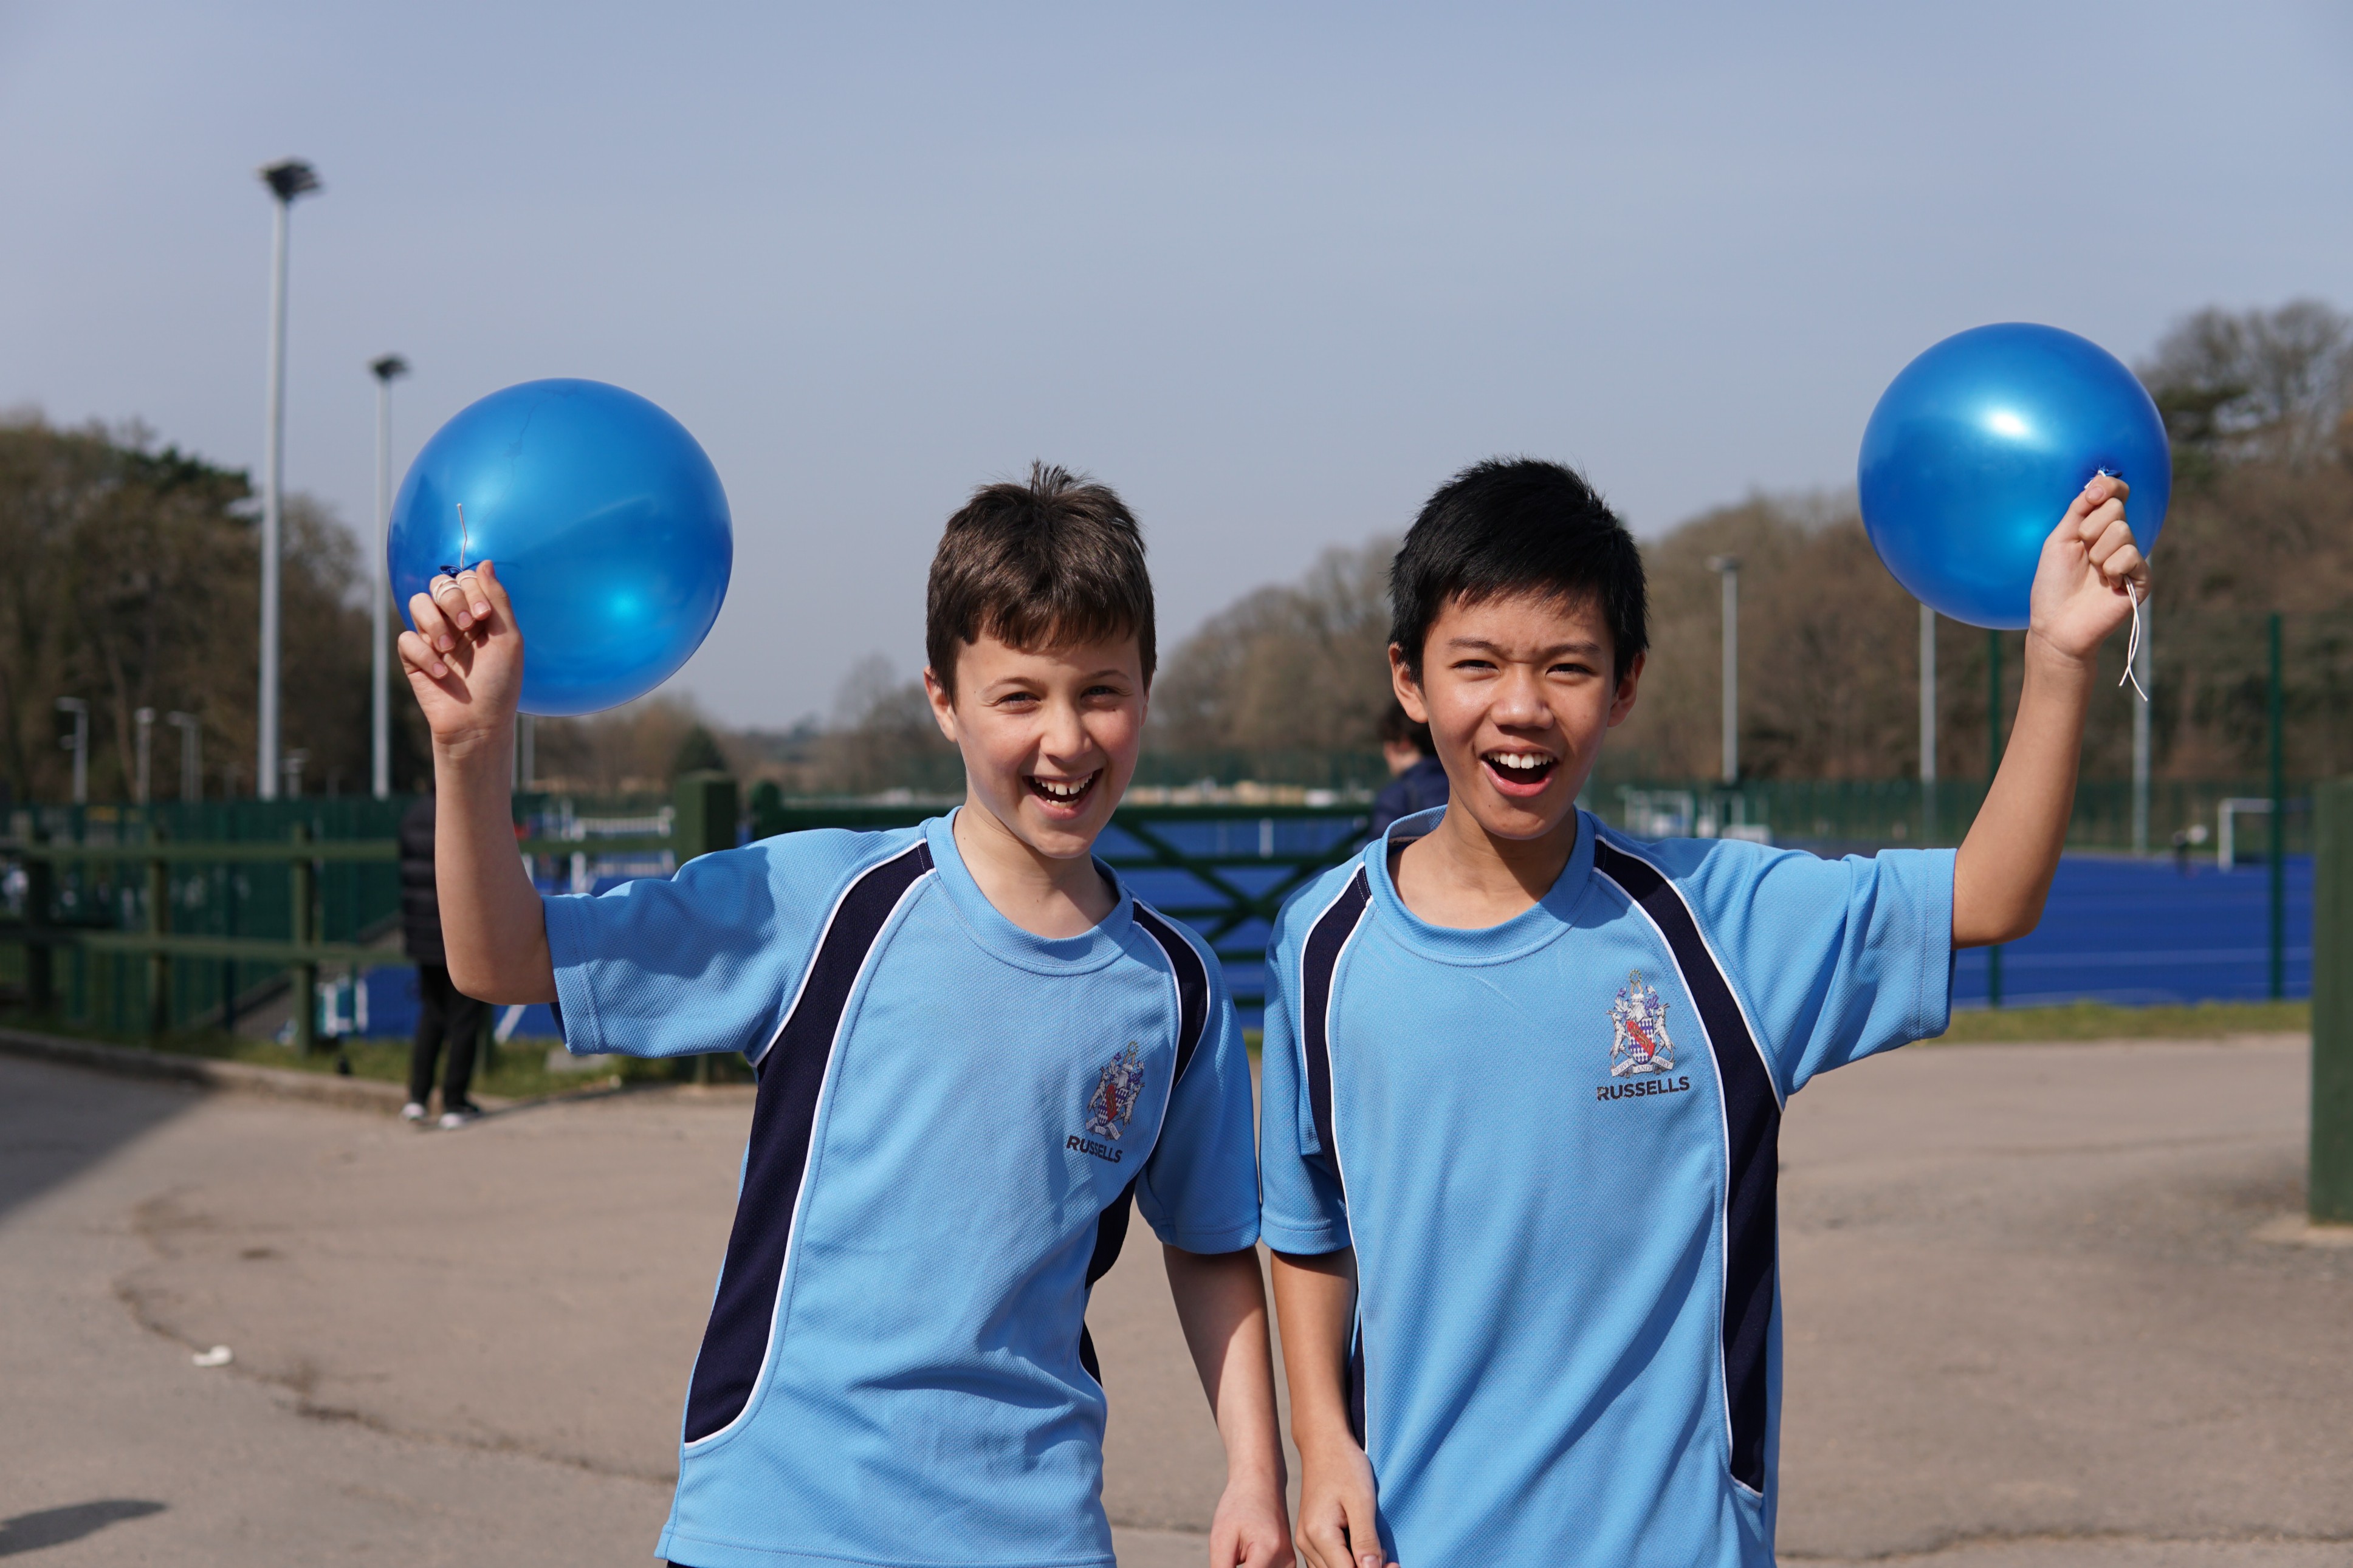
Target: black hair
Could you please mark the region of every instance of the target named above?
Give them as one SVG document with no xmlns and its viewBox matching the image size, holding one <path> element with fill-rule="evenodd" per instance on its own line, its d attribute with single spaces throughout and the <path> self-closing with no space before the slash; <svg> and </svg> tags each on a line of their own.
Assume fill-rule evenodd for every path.
<svg viewBox="0 0 2353 1568">
<path fill-rule="evenodd" d="M 1436 747 L 1429 724 L 1411 720 L 1396 698 L 1392 698 L 1377 726 L 1378 738 L 1384 745 L 1410 744 L 1424 757 L 1436 756 Z"/>
<path fill-rule="evenodd" d="M 1640 548 L 1619 518 L 1582 477 L 1558 463 L 1521 458 L 1492 458 L 1461 471 L 1437 490 L 1425 504 L 1391 565 L 1392 642 L 1402 648 L 1409 670 L 1419 682 L 1429 629 L 1448 602 L 1478 603 L 1508 595 L 1532 593 L 1598 605 L 1613 644 L 1613 677 L 1620 679 L 1647 647 L 1646 586 Z"/>
</svg>

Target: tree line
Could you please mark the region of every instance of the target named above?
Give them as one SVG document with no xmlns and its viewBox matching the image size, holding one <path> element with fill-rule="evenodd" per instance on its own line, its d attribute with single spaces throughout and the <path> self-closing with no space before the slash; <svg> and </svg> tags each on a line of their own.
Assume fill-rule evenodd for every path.
<svg viewBox="0 0 2353 1568">
<path fill-rule="evenodd" d="M 2353 320 L 2327 305 L 2305 300 L 2270 310 L 2202 310 L 2178 322 L 2138 371 L 2168 422 L 2176 469 L 2173 504 L 2155 554 L 2153 743 L 2159 776 L 2209 779 L 2259 775 L 2267 752 L 2268 613 L 2282 613 L 2287 768 L 2300 779 L 2353 770 Z M 195 714 L 202 726 L 206 795 L 253 793 L 258 531 L 249 479 L 129 428 L 63 427 L 19 416 L 0 430 L 0 799 L 63 800 L 69 786 L 57 699 L 90 704 L 91 798 L 131 797 L 139 709 Z M 1917 761 L 1918 608 L 1876 561 L 1849 493 L 1750 498 L 1695 517 L 1646 543 L 1653 648 L 1636 710 L 1604 757 L 1611 778 L 1701 779 L 1718 772 L 1721 611 L 1715 555 L 1740 557 L 1741 766 L 1750 777 L 1892 779 L 1911 776 Z M 1155 685 L 1147 749 L 1278 776 L 1286 757 L 1369 752 L 1388 696 L 1387 574 L 1406 515 L 1362 545 L 1327 550 L 1298 581 L 1251 589 L 1167 652 Z M 659 789 L 684 769 L 719 764 L 800 794 L 954 789 L 955 761 L 934 728 L 920 686 L 878 656 L 850 672 L 828 719 L 782 731 L 727 731 L 684 699 L 661 694 L 605 715 L 537 725 L 536 772 L 543 784 L 599 795 Z M 307 792 L 364 790 L 368 773 L 367 618 L 358 543 L 324 506 L 300 495 L 288 499 L 283 609 L 285 746 L 304 753 Z M 1940 765 L 1947 777 L 1981 774 L 1989 760 L 1991 656 L 1986 633 L 1945 622 L 1937 638 Z M 2130 692 L 2094 703 L 2085 776 L 2122 777 L 2130 768 Z M 395 700 L 395 788 L 417 788 L 427 756 L 411 703 Z M 156 799 L 178 795 L 177 735 L 156 724 L 152 770 Z M 2022 663 L 2018 633 L 2004 647 L 2004 711 L 2015 704 Z M 2110 682 L 2121 672 L 2122 639 L 2104 652 Z"/>
<path fill-rule="evenodd" d="M 0 800 L 67 800 L 72 769 L 58 699 L 79 699 L 89 709 L 89 789 L 92 800 L 131 799 L 135 786 L 138 710 L 153 710 L 151 793 L 159 800 L 178 796 L 181 736 L 164 719 L 176 711 L 196 719 L 206 796 L 254 794 L 258 668 L 258 521 L 248 477 L 154 442 L 143 428 L 56 427 L 31 415 L 0 420 Z M 302 756 L 306 789 L 365 790 L 369 769 L 367 626 L 355 541 L 323 505 L 299 494 L 286 500 L 282 628 L 284 747 Z M 413 775 L 422 736 L 410 724 L 398 736 Z"/>
</svg>

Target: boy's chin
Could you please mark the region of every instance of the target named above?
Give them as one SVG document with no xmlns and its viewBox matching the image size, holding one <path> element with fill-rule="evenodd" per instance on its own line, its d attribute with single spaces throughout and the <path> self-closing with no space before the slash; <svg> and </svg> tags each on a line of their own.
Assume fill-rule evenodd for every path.
<svg viewBox="0 0 2353 1568">
<path fill-rule="evenodd" d="M 1526 841 L 1545 838 L 1560 830 L 1576 815 L 1576 791 L 1564 784 L 1535 797 L 1509 798 L 1488 787 L 1457 794 L 1451 804 L 1461 805 L 1488 836 L 1507 840 Z"/>
</svg>

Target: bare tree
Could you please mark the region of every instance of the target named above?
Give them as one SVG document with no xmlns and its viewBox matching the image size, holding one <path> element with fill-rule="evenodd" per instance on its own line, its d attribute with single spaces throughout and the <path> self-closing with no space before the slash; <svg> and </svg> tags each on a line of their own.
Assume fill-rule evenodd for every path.
<svg viewBox="0 0 2353 1568">
<path fill-rule="evenodd" d="M 2274 310 L 2235 312 L 2211 307 L 2182 319 L 2167 334 L 2140 374 L 2164 413 L 2176 445 L 2224 463 L 2271 459 L 2301 468 L 2337 451 L 2353 386 L 2353 319 L 2318 300 L 2296 300 Z"/>
</svg>

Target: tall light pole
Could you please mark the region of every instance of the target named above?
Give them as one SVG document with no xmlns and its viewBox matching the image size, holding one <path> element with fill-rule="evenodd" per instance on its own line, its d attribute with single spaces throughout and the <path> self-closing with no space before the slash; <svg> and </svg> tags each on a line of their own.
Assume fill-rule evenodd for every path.
<svg viewBox="0 0 2353 1568">
<path fill-rule="evenodd" d="M 1722 575 L 1722 752 L 1721 782 L 1728 786 L 1739 782 L 1737 705 L 1737 620 L 1739 557 L 1725 555 L 1709 558 L 1707 565 Z"/>
<path fill-rule="evenodd" d="M 1937 826 L 1936 800 L 1937 761 L 1936 645 L 1936 614 L 1927 604 L 1920 604 L 1919 652 L 1919 778 L 1921 786 L 1923 820 L 1922 845 L 1933 845 Z"/>
<path fill-rule="evenodd" d="M 259 174 L 274 196 L 269 372 L 262 499 L 259 680 L 257 774 L 259 797 L 276 799 L 280 769 L 281 515 L 283 468 L 284 391 L 288 255 L 290 205 L 298 196 L 321 188 L 317 174 L 308 162 L 289 158 L 264 166 Z"/>
<path fill-rule="evenodd" d="M 200 799 L 202 792 L 201 722 L 197 716 L 174 710 L 165 715 L 166 722 L 181 731 L 181 758 L 180 799 L 185 802 Z"/>
<path fill-rule="evenodd" d="M 377 530 L 371 557 L 372 696 L 371 719 L 372 794 L 376 799 L 387 798 L 391 793 L 389 696 L 387 549 L 391 489 L 391 383 L 411 368 L 403 356 L 388 353 L 369 363 L 377 384 L 376 473 L 377 492 Z"/>
<path fill-rule="evenodd" d="M 60 738 L 60 747 L 72 752 L 71 795 L 73 805 L 86 805 L 88 798 L 88 771 L 89 705 L 85 699 L 60 697 L 56 700 L 57 711 L 72 715 L 73 721 L 70 737 Z"/>
<path fill-rule="evenodd" d="M 2135 662 L 2139 700 L 2133 705 L 2133 846 L 2136 853 L 2146 854 L 2148 848 L 2151 746 L 2150 707 L 2147 695 L 2153 688 L 2153 664 L 2147 605 L 2137 606 L 2143 618 Z"/>
</svg>

